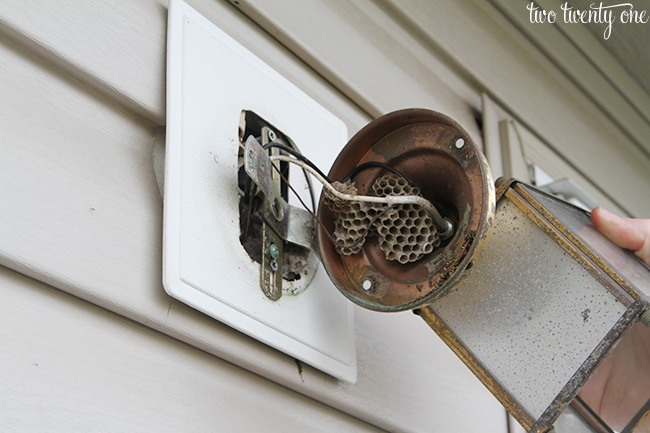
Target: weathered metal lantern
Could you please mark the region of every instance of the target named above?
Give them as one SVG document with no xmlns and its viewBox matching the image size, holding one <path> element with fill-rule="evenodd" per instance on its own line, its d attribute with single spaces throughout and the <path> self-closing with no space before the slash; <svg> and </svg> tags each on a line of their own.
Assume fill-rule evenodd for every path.
<svg viewBox="0 0 650 433">
<path fill-rule="evenodd" d="M 323 225 L 318 230 L 320 254 L 329 276 L 342 293 L 360 306 L 381 311 L 414 310 L 451 348 L 529 432 L 564 431 L 611 431 L 576 398 L 581 387 L 631 326 L 640 319 L 650 302 L 650 270 L 630 253 L 614 245 L 594 228 L 587 212 L 518 181 L 498 179 L 495 189 L 486 160 L 463 129 L 448 117 L 426 110 L 402 110 L 377 119 L 353 137 L 335 162 L 328 177 L 340 181 L 359 166 L 367 167 L 353 178 L 357 194 L 372 194 L 379 178 L 386 174 L 385 168 L 366 164 L 374 161 L 390 166 L 416 185 L 422 197 L 430 201 L 453 227 L 453 234 L 413 261 L 390 260 L 386 239 L 420 235 L 401 227 L 391 235 L 392 226 L 377 228 L 377 236 L 369 236 L 353 253 L 343 254 L 330 235 L 345 225 L 335 210 L 325 205 L 327 197 L 322 195 L 317 216 Z M 647 403 L 636 419 L 650 408 Z M 398 217 L 409 218 L 408 212 Z"/>
</svg>

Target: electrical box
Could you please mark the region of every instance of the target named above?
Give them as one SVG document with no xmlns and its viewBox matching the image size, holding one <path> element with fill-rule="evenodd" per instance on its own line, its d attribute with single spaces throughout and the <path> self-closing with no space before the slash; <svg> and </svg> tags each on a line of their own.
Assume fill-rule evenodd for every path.
<svg viewBox="0 0 650 433">
<path fill-rule="evenodd" d="M 264 223 L 249 217 L 249 185 L 241 181 L 246 138 L 252 137 L 263 143 L 274 141 L 297 147 L 320 167 L 329 167 L 347 139 L 347 130 L 342 122 L 282 76 L 182 1 L 170 1 L 168 36 L 166 161 L 165 165 L 163 277 L 165 289 L 171 296 L 252 337 L 338 378 L 352 382 L 356 381 L 356 362 L 352 304 L 339 294 L 314 254 L 306 247 L 278 238 Z M 278 198 L 292 215 L 276 214 L 295 226 L 309 226 L 311 216 L 302 204 L 314 212 L 321 185 L 310 184 L 303 172 L 294 166 L 284 170 L 300 199 L 290 190 L 277 190 Z M 270 212 L 283 212 L 278 206 Z"/>
</svg>

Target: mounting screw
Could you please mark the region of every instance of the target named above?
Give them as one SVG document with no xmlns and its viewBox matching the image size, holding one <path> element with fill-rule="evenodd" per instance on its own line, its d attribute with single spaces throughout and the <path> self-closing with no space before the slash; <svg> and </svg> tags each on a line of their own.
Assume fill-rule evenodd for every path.
<svg viewBox="0 0 650 433">
<path fill-rule="evenodd" d="M 268 251 L 270 256 L 275 260 L 279 257 L 279 249 L 275 244 L 271 244 Z"/>
<path fill-rule="evenodd" d="M 278 198 L 276 197 L 270 205 L 270 209 L 272 214 L 275 218 L 276 220 L 280 221 L 283 219 L 284 215 L 282 207 L 280 202 Z"/>
<path fill-rule="evenodd" d="M 271 260 L 269 264 L 272 271 L 275 272 L 278 270 L 278 264 L 276 260 L 274 259 L 272 260 Z"/>
<path fill-rule="evenodd" d="M 277 137 L 274 131 L 272 130 L 268 130 L 268 137 L 270 141 L 275 141 Z"/>
<path fill-rule="evenodd" d="M 650 328 L 650 307 L 648 308 L 646 308 L 644 312 L 641 314 L 640 318 L 641 324 L 642 322 L 645 326 Z"/>
</svg>

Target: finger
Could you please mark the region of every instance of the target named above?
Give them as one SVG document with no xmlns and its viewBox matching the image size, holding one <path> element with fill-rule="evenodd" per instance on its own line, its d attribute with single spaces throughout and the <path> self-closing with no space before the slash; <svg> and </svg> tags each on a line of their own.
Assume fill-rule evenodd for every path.
<svg viewBox="0 0 650 433">
<path fill-rule="evenodd" d="M 650 266 L 650 220 L 625 218 L 622 218 L 600 207 L 596 207 L 591 214 L 591 220 L 598 230 L 613 242 L 621 247 L 633 251 L 646 265 Z"/>
</svg>

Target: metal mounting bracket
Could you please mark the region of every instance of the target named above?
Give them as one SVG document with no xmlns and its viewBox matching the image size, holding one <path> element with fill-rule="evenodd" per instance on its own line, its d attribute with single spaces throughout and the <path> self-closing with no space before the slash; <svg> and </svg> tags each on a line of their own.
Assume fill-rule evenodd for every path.
<svg viewBox="0 0 650 433">
<path fill-rule="evenodd" d="M 262 210 L 264 219 L 283 240 L 307 248 L 319 257 L 319 251 L 316 242 L 314 219 L 308 211 L 294 206 L 290 206 L 272 186 L 271 172 L 273 163 L 260 144 L 253 137 L 249 137 L 245 146 L 245 168 L 246 172 L 264 194 L 266 199 Z"/>
<path fill-rule="evenodd" d="M 261 209 L 262 216 L 264 220 L 263 229 L 263 237 L 262 266 L 260 282 L 262 290 L 271 300 L 278 300 L 282 294 L 282 288 L 281 265 L 285 241 L 307 248 L 319 257 L 316 241 L 314 221 L 312 216 L 305 210 L 289 205 L 281 195 L 279 169 L 271 159 L 264 148 L 254 137 L 250 136 L 245 143 L 244 160 L 245 171 L 251 179 L 262 191 L 265 199 Z M 273 133 L 267 128 L 263 128 L 262 138 L 265 142 L 269 140 L 269 133 Z"/>
</svg>

